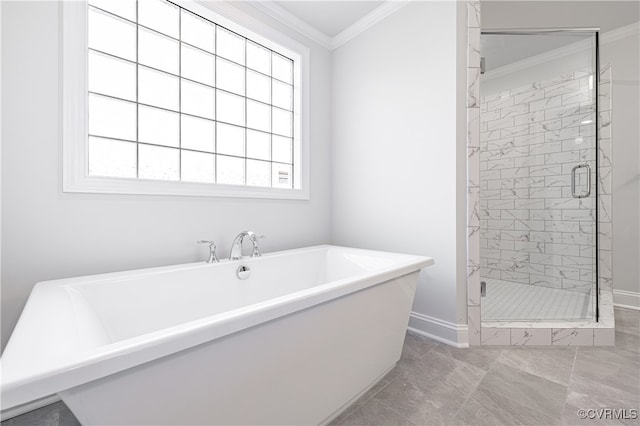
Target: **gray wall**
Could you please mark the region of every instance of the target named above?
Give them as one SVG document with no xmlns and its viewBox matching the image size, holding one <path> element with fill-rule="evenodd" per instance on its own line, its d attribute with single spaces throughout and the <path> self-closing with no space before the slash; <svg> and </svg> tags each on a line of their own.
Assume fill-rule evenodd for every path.
<svg viewBox="0 0 640 426">
<path fill-rule="evenodd" d="M 640 231 L 638 218 L 640 214 L 640 130 L 638 124 L 640 113 L 640 68 L 639 64 L 640 36 L 637 35 L 601 44 L 601 64 L 612 63 L 612 71 L 613 191 L 613 281 L 614 291 L 619 290 L 640 294 Z M 640 3 L 627 1 L 585 2 L 552 2 L 482 1 L 482 28 L 495 28 L 599 27 L 604 32 L 640 21 Z M 640 302 L 637 296 L 634 301 Z"/>
<path fill-rule="evenodd" d="M 412 2 L 334 51 L 333 79 L 332 190 L 332 241 L 339 244 L 433 256 L 436 264 L 422 272 L 413 308 L 414 312 L 453 324 L 466 323 L 464 308 L 464 238 L 459 245 L 459 229 L 464 230 L 464 205 L 457 208 L 459 190 L 464 195 L 465 180 L 456 178 L 465 157 L 459 158 L 458 146 L 465 147 L 466 127 L 457 133 L 457 98 L 459 80 L 455 72 L 458 46 L 456 2 Z M 461 296 L 461 309 L 457 308 L 457 296 Z M 461 135 L 462 144 L 456 143 Z"/>
<path fill-rule="evenodd" d="M 503 0 L 493 1 L 481 0 L 481 12 L 482 20 L 481 24 L 483 29 L 510 28 L 565 28 L 576 27 L 589 28 L 598 27 L 604 32 L 637 22 L 640 14 L 640 3 L 635 1 L 602 0 L 598 1 L 535 1 Z"/>
<path fill-rule="evenodd" d="M 247 228 L 268 236 L 260 242 L 264 252 L 330 242 L 329 158 L 330 150 L 330 77 L 331 57 L 328 51 L 246 6 L 245 10 L 293 38 L 311 47 L 310 118 L 311 140 L 311 201 L 293 201 L 157 196 L 86 195 L 61 193 L 61 177 L 60 6 L 55 2 L 2 2 L 2 7 L 2 235 L 2 347 L 6 343 L 33 285 L 39 281 L 81 275 L 198 261 L 206 257 L 206 248 L 196 246 L 195 241 L 202 238 L 217 240 L 221 255 L 228 254 L 231 240 L 241 230 Z"/>
<path fill-rule="evenodd" d="M 612 226 L 613 230 L 613 275 L 614 303 L 632 304 L 634 299 L 619 298 L 615 290 L 620 290 L 637 293 L 634 305 L 640 309 L 640 224 L 637 220 L 640 216 L 640 127 L 638 119 L 640 115 L 640 35 L 605 44 L 601 51 L 601 63 L 612 63 L 612 152 L 613 174 L 612 178 L 613 210 Z"/>
</svg>

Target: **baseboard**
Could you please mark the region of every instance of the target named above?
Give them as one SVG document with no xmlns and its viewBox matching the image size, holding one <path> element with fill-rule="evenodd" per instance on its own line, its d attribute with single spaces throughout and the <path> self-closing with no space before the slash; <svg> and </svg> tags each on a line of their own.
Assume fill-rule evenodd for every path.
<svg viewBox="0 0 640 426">
<path fill-rule="evenodd" d="M 4 421 L 12 418 L 26 413 L 43 407 L 57 402 L 62 399 L 56 394 L 46 397 L 4 410 L 0 412 L 0 420 L 4 422 Z"/>
<path fill-rule="evenodd" d="M 613 298 L 614 306 L 623 308 L 627 309 L 640 310 L 640 293 L 636 292 L 632 292 L 623 290 L 617 290 L 613 289 Z"/>
<path fill-rule="evenodd" d="M 459 348 L 466 348 L 469 346 L 468 341 L 468 326 L 465 324 L 456 324 L 415 312 L 411 312 L 408 329 L 412 332 L 432 339 L 445 344 Z"/>
</svg>

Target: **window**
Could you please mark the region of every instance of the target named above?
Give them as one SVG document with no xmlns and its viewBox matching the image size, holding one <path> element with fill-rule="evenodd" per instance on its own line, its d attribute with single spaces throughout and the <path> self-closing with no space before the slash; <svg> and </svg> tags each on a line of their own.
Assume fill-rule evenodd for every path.
<svg viewBox="0 0 640 426">
<path fill-rule="evenodd" d="M 303 137 L 301 93 L 307 88 L 302 81 L 302 61 L 308 62 L 308 50 L 279 35 L 290 46 L 286 47 L 243 27 L 204 6 L 190 2 L 170 2 L 166 0 L 90 0 L 86 3 L 65 2 L 63 91 L 64 95 L 64 190 L 72 192 L 98 192 L 286 198 L 308 198 L 308 139 Z"/>
</svg>

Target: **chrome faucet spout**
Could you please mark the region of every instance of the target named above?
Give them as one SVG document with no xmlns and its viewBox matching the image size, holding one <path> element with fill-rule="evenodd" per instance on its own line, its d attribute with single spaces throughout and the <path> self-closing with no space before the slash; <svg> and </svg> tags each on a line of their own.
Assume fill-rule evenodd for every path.
<svg viewBox="0 0 640 426">
<path fill-rule="evenodd" d="M 231 260 L 239 260 L 242 256 L 242 244 L 245 237 L 248 237 L 252 244 L 252 250 L 251 257 L 260 257 L 261 255 L 258 244 L 258 236 L 251 231 L 243 231 L 235 237 L 232 246 L 229 258 Z"/>
</svg>

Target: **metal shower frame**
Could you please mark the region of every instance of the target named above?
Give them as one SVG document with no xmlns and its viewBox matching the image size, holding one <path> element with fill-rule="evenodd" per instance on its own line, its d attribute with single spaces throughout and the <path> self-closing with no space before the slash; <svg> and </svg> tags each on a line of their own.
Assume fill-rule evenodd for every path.
<svg viewBox="0 0 640 426">
<path fill-rule="evenodd" d="M 594 207 L 595 213 L 595 311 L 595 321 L 599 322 L 599 294 L 600 290 L 599 279 L 599 245 L 598 241 L 599 229 L 599 186 L 598 182 L 599 170 L 600 134 L 600 119 L 599 115 L 600 107 L 599 101 L 600 93 L 600 59 L 599 44 L 600 28 L 596 27 L 586 28 L 581 27 L 577 28 L 537 28 L 515 29 L 511 28 L 481 29 L 481 35 L 535 35 L 569 33 L 583 33 L 593 35 L 595 44 L 595 69 L 594 73 L 595 77 L 595 169 L 596 176 L 595 181 Z"/>
</svg>

